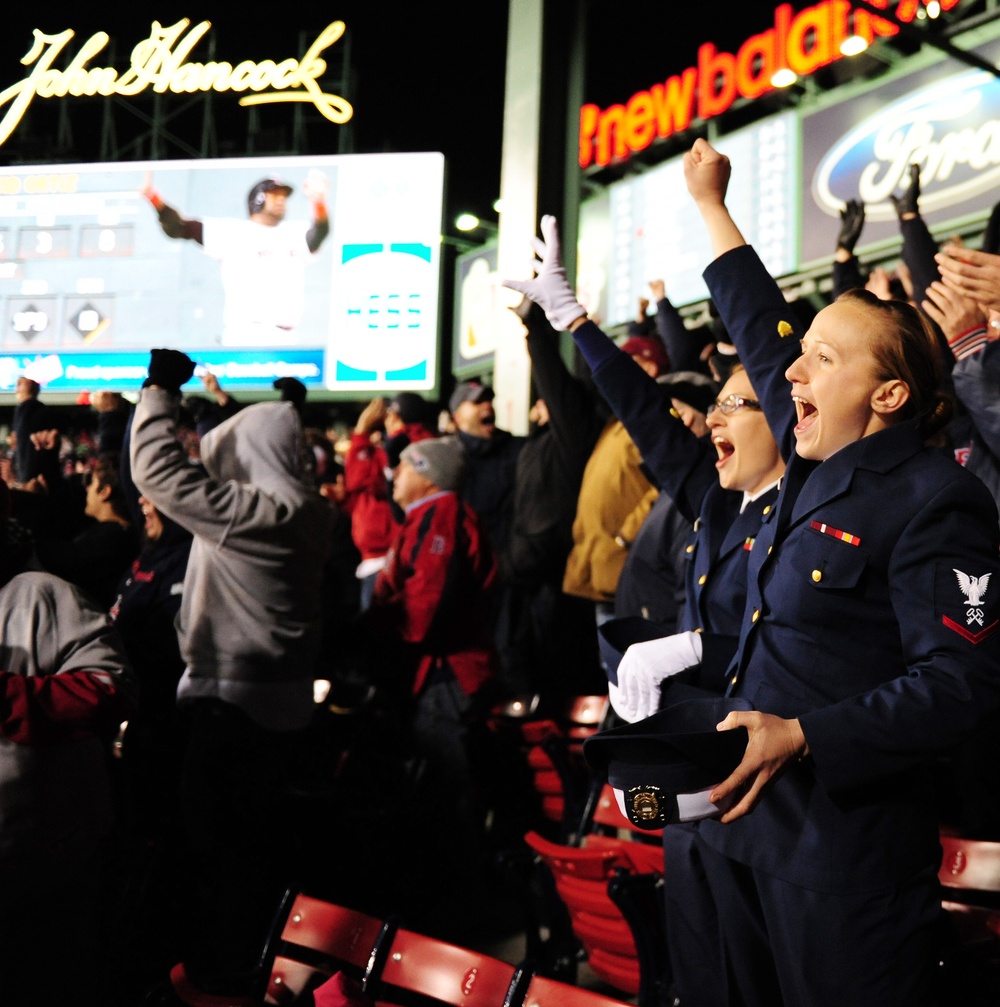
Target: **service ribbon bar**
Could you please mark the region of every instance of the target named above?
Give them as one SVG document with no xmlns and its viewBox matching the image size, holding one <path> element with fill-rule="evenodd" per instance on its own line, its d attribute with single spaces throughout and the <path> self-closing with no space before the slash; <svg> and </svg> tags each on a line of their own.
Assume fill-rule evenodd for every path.
<svg viewBox="0 0 1000 1007">
<path fill-rule="evenodd" d="M 860 537 L 844 531 L 840 530 L 821 522 L 815 521 L 811 521 L 811 528 L 823 534 L 829 535 L 853 546 L 859 546 L 861 541 Z"/>
</svg>

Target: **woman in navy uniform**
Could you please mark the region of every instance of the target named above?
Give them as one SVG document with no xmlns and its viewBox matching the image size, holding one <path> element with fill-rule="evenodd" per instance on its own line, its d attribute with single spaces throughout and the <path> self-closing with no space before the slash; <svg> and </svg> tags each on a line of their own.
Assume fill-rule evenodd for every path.
<svg viewBox="0 0 1000 1007">
<path fill-rule="evenodd" d="M 504 282 L 541 306 L 554 327 L 570 330 L 593 375 L 595 385 L 637 445 L 645 467 L 694 528 L 685 552 L 685 605 L 677 624 L 682 635 L 699 634 L 695 652 L 712 670 L 705 671 L 705 685 L 713 672 L 719 679 L 716 691 L 724 691 L 722 675 L 735 651 L 745 602 L 746 562 L 762 520 L 777 497 L 777 484 L 785 465 L 765 420 L 747 374 L 738 366 L 729 377 L 708 420 L 711 438 L 699 438 L 685 426 L 672 404 L 669 389 L 644 373 L 587 315 L 567 283 L 561 260 L 556 218 L 546 215 L 540 224 L 545 241 L 534 241 L 542 260 L 536 280 Z M 619 711 L 627 720 L 637 720 L 656 712 L 659 682 L 651 684 L 649 705 Z M 793 347 L 785 347 L 789 364 L 796 354 Z M 629 674 L 626 661 L 618 669 Z"/>
<path fill-rule="evenodd" d="M 672 406 L 669 390 L 650 377 L 595 324 L 577 302 L 561 270 L 557 221 L 546 215 L 540 224 L 545 241 L 535 243 L 542 260 L 537 281 L 505 281 L 544 308 L 562 304 L 553 322 L 570 330 L 593 375 L 596 387 L 632 437 L 656 482 L 694 527 L 685 548 L 685 602 L 675 635 L 632 645 L 617 667 L 618 684 L 608 686 L 616 711 L 624 720 L 637 721 L 654 713 L 660 705 L 660 683 L 673 672 L 700 665 L 699 686 L 721 693 L 725 688 L 724 673 L 736 649 L 746 597 L 747 566 L 761 523 L 773 508 L 784 463 L 744 368 L 734 366 L 708 419 L 710 438 L 699 438 L 687 428 Z M 715 941 L 714 909 L 704 884 L 690 826 L 671 825 L 664 833 L 665 889 L 670 964 L 676 990 L 685 1004 L 722 1002 L 724 976 L 711 965 Z M 781 347 L 789 363 L 798 354 L 794 341 Z M 786 401 L 786 413 L 795 415 L 790 400 Z"/>
<path fill-rule="evenodd" d="M 721 966 L 731 981 L 729 1004 L 914 1006 L 934 1003 L 934 933 L 940 910 L 938 824 L 927 763 L 962 742 L 1000 705 L 1000 593 L 988 587 L 998 565 L 997 509 L 983 483 L 925 441 L 948 420 L 948 402 L 939 390 L 940 366 L 933 334 L 914 308 L 854 291 L 820 311 L 801 343 L 802 354 L 786 370 L 781 360 L 790 329 L 788 304 L 725 209 L 730 163 L 700 138 L 685 158 L 685 179 L 711 235 L 715 259 L 704 273 L 709 289 L 758 393 L 779 445 L 795 442 L 776 507 L 767 515 L 750 557 L 747 606 L 728 690 L 751 701 L 754 711 L 729 715 L 719 729 L 747 726 L 750 740 L 741 766 L 711 794 L 713 802 L 736 801 L 720 818 L 697 827 L 721 924 Z M 794 423 L 787 422 L 789 395 L 796 405 Z"/>
</svg>

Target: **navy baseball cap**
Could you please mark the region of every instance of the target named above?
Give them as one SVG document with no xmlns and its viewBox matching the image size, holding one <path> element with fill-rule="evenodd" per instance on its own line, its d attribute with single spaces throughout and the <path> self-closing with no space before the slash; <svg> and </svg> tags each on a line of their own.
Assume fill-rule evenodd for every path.
<svg viewBox="0 0 1000 1007">
<path fill-rule="evenodd" d="M 494 391 L 491 386 L 475 381 L 467 381 L 459 384 L 455 389 L 449 399 L 449 412 L 454 413 L 462 403 L 467 401 L 477 403 L 492 401 L 494 397 Z"/>
</svg>

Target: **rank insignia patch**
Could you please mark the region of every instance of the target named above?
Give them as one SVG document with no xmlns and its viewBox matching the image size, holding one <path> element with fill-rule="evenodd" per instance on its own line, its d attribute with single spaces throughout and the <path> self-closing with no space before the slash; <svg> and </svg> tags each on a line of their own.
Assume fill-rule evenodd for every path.
<svg viewBox="0 0 1000 1007">
<path fill-rule="evenodd" d="M 949 592 L 956 599 L 951 603 L 945 602 L 945 607 L 951 611 L 942 613 L 942 624 L 974 644 L 978 644 L 992 635 L 1000 625 L 1000 620 L 990 617 L 984 600 L 986 596 L 992 572 L 987 572 L 977 576 L 952 567 L 955 578 Z M 964 612 L 960 610 L 960 598 L 964 598 Z"/>
</svg>

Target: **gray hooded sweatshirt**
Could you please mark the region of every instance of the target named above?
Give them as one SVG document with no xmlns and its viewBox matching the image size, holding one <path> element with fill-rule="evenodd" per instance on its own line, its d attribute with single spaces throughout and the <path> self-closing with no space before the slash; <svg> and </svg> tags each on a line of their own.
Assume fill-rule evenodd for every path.
<svg viewBox="0 0 1000 1007">
<path fill-rule="evenodd" d="M 211 697 L 235 704 L 267 730 L 288 730 L 307 726 L 312 714 L 312 688 L 320 633 L 321 589 L 332 519 L 329 503 L 318 493 L 308 476 L 306 446 L 299 416 L 291 402 L 265 402 L 246 407 L 201 438 L 201 466 L 192 464 L 176 435 L 177 396 L 158 388 L 145 388 L 137 405 L 132 429 L 131 460 L 134 483 L 154 506 L 194 535 L 177 622 L 181 651 L 187 667 L 178 689 L 178 700 Z"/>
</svg>

